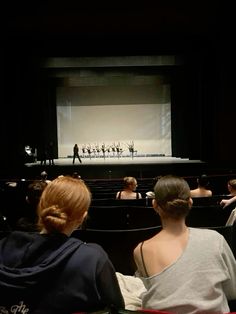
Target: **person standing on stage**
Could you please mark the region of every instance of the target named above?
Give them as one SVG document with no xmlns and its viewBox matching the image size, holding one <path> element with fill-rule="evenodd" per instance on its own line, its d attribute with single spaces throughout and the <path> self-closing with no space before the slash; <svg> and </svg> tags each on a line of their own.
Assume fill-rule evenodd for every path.
<svg viewBox="0 0 236 314">
<path fill-rule="evenodd" d="M 48 145 L 48 150 L 47 148 L 48 153 L 49 165 L 54 165 L 54 146 L 52 141 L 50 141 Z"/>
<path fill-rule="evenodd" d="M 73 148 L 73 163 L 74 165 L 75 161 L 76 156 L 81 164 L 82 163 L 81 159 L 79 155 L 79 148 L 77 144 L 75 144 Z"/>
<path fill-rule="evenodd" d="M 104 160 L 105 160 L 106 148 L 104 142 L 101 147 L 101 152 L 102 150 Z"/>
</svg>

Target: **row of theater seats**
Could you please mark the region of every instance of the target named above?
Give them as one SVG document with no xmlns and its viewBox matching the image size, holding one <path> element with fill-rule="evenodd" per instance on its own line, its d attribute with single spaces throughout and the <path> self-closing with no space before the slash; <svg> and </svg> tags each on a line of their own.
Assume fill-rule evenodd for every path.
<svg viewBox="0 0 236 314">
<path fill-rule="evenodd" d="M 115 206 L 120 204 L 125 205 L 146 206 L 152 206 L 152 198 L 145 197 L 140 199 L 115 199 L 115 197 L 110 197 L 102 198 L 104 197 L 96 198 L 93 197 L 92 200 L 91 205 L 94 206 L 102 206 L 104 205 Z M 210 197 L 197 197 L 193 198 L 193 205 L 196 206 L 204 206 L 215 205 L 219 205 L 221 200 L 224 199 L 228 199 L 232 196 L 224 195 L 214 195 Z"/>
<path fill-rule="evenodd" d="M 157 226 L 161 224 L 160 217 L 155 211 L 152 206 L 152 199 L 117 200 L 113 199 L 101 199 L 97 200 L 93 200 L 89 209 L 87 218 L 83 226 L 85 228 L 110 229 L 133 229 Z M 188 226 L 193 227 L 213 227 L 225 225 L 233 208 L 236 207 L 236 203 L 223 209 L 215 197 L 215 203 L 207 200 L 206 205 L 196 205 L 195 198 L 192 207 L 186 221 Z"/>
<path fill-rule="evenodd" d="M 101 190 L 99 198 L 95 198 L 92 193 L 92 200 L 86 225 L 90 228 L 117 229 L 142 228 L 160 225 L 160 218 L 155 212 L 152 207 L 152 199 L 148 198 L 129 200 L 115 200 L 115 191 L 111 192 L 113 197 L 103 198 L 105 186 L 107 190 L 110 183 L 109 190 L 122 187 L 120 182 L 105 180 L 101 181 L 94 180 L 89 182 L 92 192 Z M 219 226 L 225 224 L 232 208 L 222 209 L 219 203 L 222 198 L 226 198 L 226 195 L 213 195 L 212 197 L 196 198 L 193 199 L 193 206 L 187 220 L 189 226 L 197 227 L 206 226 Z M 27 186 L 33 181 L 25 181 L 19 180 L 15 186 L 2 182 L 1 187 L 1 206 L 0 211 L 7 219 L 10 225 L 14 227 L 16 221 L 21 217 L 25 203 L 25 198 L 27 191 Z M 141 180 L 141 186 L 145 191 L 153 185 L 152 179 Z"/>
<path fill-rule="evenodd" d="M 109 198 L 114 198 L 117 192 L 123 189 L 123 178 L 117 179 L 99 179 L 91 180 L 93 179 L 85 180 L 86 184 L 90 187 L 94 199 Z M 227 184 L 228 180 L 236 177 L 236 174 L 232 174 L 218 175 L 212 175 L 208 176 L 210 184 L 209 187 L 212 191 L 214 195 L 228 194 Z M 156 182 L 158 177 L 152 178 L 137 178 L 138 186 L 137 191 L 141 193 L 144 199 L 147 191 L 152 191 Z M 197 176 L 183 176 L 188 183 L 191 189 L 196 188 L 197 182 Z"/>
<path fill-rule="evenodd" d="M 228 199 L 232 197 L 233 196 L 218 194 L 220 195 L 213 195 L 210 197 L 196 197 L 192 198 L 193 200 L 193 205 L 196 206 L 206 206 L 215 205 L 219 205 L 222 199 Z"/>
<path fill-rule="evenodd" d="M 152 207 L 143 206 L 121 205 L 114 206 L 90 206 L 88 213 L 87 218 L 82 227 L 90 228 L 105 229 L 132 229 L 157 226 L 161 224 L 160 218 L 157 214 Z"/>
</svg>

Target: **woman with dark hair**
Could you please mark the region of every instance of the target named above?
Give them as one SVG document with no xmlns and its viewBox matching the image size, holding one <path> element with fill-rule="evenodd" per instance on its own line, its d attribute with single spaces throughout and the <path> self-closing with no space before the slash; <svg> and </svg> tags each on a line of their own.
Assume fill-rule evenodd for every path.
<svg viewBox="0 0 236 314">
<path fill-rule="evenodd" d="M 41 196 L 38 207 L 38 222 L 39 232 L 31 232 L 31 233 L 16 231 L 0 241 L 0 307 L 3 313 L 11 313 L 14 307 L 14 313 L 49 314 L 70 314 L 76 312 L 88 312 L 101 310 L 105 308 L 124 308 L 124 302 L 113 266 L 104 250 L 97 244 L 85 243 L 71 235 L 82 223 L 87 214 L 91 199 L 91 194 L 84 182 L 75 178 L 63 176 L 57 178 L 47 185 Z"/>
<path fill-rule="evenodd" d="M 136 275 L 143 281 L 146 291 L 142 295 L 142 307 L 148 309 L 155 309 L 168 311 L 181 314 L 190 313 L 228 313 L 229 309 L 227 300 L 236 299 L 236 262 L 232 252 L 223 236 L 215 231 L 206 229 L 190 228 L 186 226 L 185 219 L 191 208 L 192 204 L 192 200 L 190 196 L 190 189 L 186 181 L 182 178 L 174 176 L 164 176 L 159 179 L 154 188 L 155 198 L 153 201 L 153 206 L 155 210 L 160 216 L 162 224 L 162 230 L 150 239 L 138 244 L 134 251 L 134 257 L 137 267 L 137 271 Z"/>
<path fill-rule="evenodd" d="M 15 229 L 19 231 L 27 231 L 31 232 L 34 231 L 38 231 L 37 220 L 38 219 L 37 212 L 37 207 L 42 193 L 48 184 L 45 178 L 45 181 L 41 180 L 36 180 L 30 183 L 27 188 L 26 203 L 26 207 L 22 217 L 20 217 L 16 224 L 16 225 Z"/>
<path fill-rule="evenodd" d="M 212 192 L 209 188 L 209 180 L 207 175 L 203 174 L 197 178 L 197 185 L 198 185 L 196 189 L 193 189 L 189 192 L 191 192 L 191 197 L 210 197 L 212 196 Z"/>
</svg>

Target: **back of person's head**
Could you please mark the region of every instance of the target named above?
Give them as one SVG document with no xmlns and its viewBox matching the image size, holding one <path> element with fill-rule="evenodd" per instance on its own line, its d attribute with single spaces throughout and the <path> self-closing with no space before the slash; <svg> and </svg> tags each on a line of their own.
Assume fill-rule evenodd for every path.
<svg viewBox="0 0 236 314">
<path fill-rule="evenodd" d="M 130 187 L 132 185 L 137 185 L 137 181 L 136 178 L 129 176 L 125 177 L 124 177 L 123 181 L 124 185 L 124 188 Z"/>
<path fill-rule="evenodd" d="M 197 182 L 198 180 L 198 184 L 199 186 L 207 188 L 209 185 L 209 180 L 207 175 L 206 174 L 202 174 L 204 175 L 199 176 Z"/>
<path fill-rule="evenodd" d="M 228 182 L 228 186 L 230 189 L 231 190 L 236 191 L 236 179 L 230 179 Z"/>
<path fill-rule="evenodd" d="M 63 232 L 69 226 L 76 224 L 78 226 L 82 223 L 86 213 L 90 205 L 91 199 L 91 194 L 88 188 L 85 183 L 81 180 L 76 179 L 69 176 L 61 176 L 53 180 L 44 190 L 41 196 L 38 208 L 38 216 L 39 218 L 38 223 L 40 230 L 46 230 L 48 233 L 53 232 Z"/>
<path fill-rule="evenodd" d="M 29 204 L 30 204 L 36 208 L 37 204 L 38 206 L 39 200 L 44 189 L 46 188 L 47 184 L 46 182 L 38 180 L 36 180 L 34 181 L 28 185 L 27 192 L 27 200 Z"/>
<path fill-rule="evenodd" d="M 41 179 L 44 180 L 46 180 L 48 175 L 46 171 L 42 171 L 40 175 L 41 175 Z"/>
<path fill-rule="evenodd" d="M 81 176 L 77 173 L 79 172 L 73 172 L 72 177 L 74 178 L 81 179 Z"/>
<path fill-rule="evenodd" d="M 190 196 L 190 189 L 188 184 L 183 178 L 176 176 L 170 175 L 160 177 L 156 184 L 154 188 L 155 198 L 157 204 L 162 210 L 164 216 L 174 219 L 178 219 L 186 217 L 190 209 L 192 204 Z"/>
</svg>

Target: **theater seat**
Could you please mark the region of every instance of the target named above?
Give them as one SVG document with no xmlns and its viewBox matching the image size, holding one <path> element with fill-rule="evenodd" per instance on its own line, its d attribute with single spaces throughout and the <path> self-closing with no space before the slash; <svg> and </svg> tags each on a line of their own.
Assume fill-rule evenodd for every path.
<svg viewBox="0 0 236 314">
<path fill-rule="evenodd" d="M 137 229 L 115 230 L 109 230 L 87 229 L 83 230 L 79 229 L 72 233 L 72 237 L 76 237 L 87 243 L 91 242 L 96 243 L 102 246 L 107 253 L 114 266 L 116 271 L 121 273 L 125 275 L 134 275 L 136 268 L 135 263 L 133 257 L 133 251 L 137 244 L 142 241 L 152 237 L 161 230 L 161 226 L 155 226 L 157 227 L 141 228 Z"/>
</svg>

